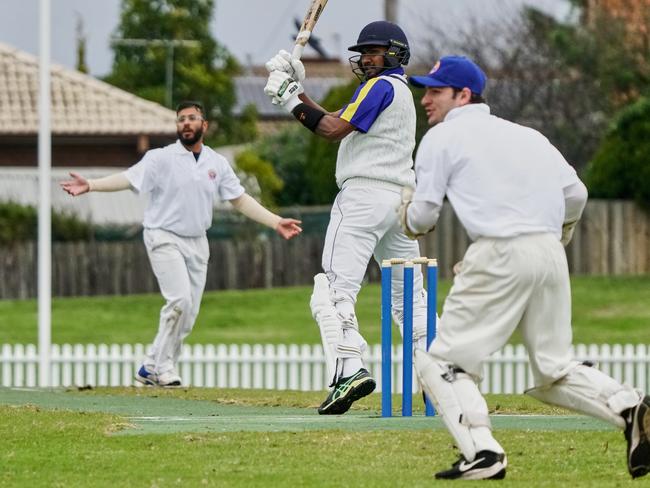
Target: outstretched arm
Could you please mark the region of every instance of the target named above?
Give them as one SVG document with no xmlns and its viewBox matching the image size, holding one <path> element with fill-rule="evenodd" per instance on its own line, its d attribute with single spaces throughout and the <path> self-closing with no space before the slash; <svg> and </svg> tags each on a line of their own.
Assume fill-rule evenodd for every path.
<svg viewBox="0 0 650 488">
<path fill-rule="evenodd" d="M 234 208 L 244 215 L 253 220 L 274 229 L 281 237 L 288 240 L 300 234 L 302 230 L 300 226 L 301 221 L 290 218 L 283 218 L 271 212 L 249 195 L 245 193 L 240 196 L 230 201 Z"/>
<path fill-rule="evenodd" d="M 87 179 L 75 172 L 70 172 L 71 179 L 60 182 L 62 189 L 73 196 L 78 196 L 91 191 L 99 191 L 108 192 L 124 190 L 130 188 L 130 183 L 123 173 L 118 173 L 97 179 Z"/>
</svg>

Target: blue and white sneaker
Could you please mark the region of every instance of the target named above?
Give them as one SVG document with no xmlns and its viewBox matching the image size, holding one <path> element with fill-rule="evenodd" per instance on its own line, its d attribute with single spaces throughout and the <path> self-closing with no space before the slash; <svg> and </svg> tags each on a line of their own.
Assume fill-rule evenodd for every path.
<svg viewBox="0 0 650 488">
<path fill-rule="evenodd" d="M 135 376 L 135 380 L 145 385 L 150 386 L 158 386 L 158 380 L 157 375 L 153 372 L 146 368 L 143 364 L 138 371 Z"/>
</svg>

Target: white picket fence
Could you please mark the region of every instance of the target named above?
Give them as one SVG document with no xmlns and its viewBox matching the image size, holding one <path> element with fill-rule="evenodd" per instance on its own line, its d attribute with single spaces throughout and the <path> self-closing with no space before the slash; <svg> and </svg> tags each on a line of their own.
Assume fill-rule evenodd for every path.
<svg viewBox="0 0 650 488">
<path fill-rule="evenodd" d="M 178 363 L 184 386 L 309 391 L 327 389 L 327 382 L 323 351 L 321 345 L 185 345 Z M 128 386 L 136 384 L 133 377 L 142 360 L 146 346 L 141 344 L 109 345 L 52 345 L 51 356 L 51 386 Z M 574 350 L 575 359 L 595 361 L 598 368 L 620 381 L 649 392 L 650 364 L 650 345 L 598 345 L 575 345 Z M 508 345 L 493 355 L 485 364 L 484 379 L 480 386 L 482 393 L 520 393 L 532 386 L 532 377 L 525 348 L 521 345 Z M 0 387 L 33 387 L 38 385 L 38 355 L 36 345 L 4 345 L 0 349 Z M 381 346 L 370 346 L 365 360 L 381 389 Z M 401 344 L 393 347 L 393 392 L 401 392 L 402 361 Z"/>
</svg>

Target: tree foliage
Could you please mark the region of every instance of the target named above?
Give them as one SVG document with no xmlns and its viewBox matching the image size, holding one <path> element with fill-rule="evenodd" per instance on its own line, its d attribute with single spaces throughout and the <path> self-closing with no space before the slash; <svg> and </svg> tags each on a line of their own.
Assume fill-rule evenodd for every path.
<svg viewBox="0 0 650 488">
<path fill-rule="evenodd" d="M 254 175 L 260 188 L 260 199 L 263 204 L 268 207 L 273 207 L 277 205 L 276 200 L 277 196 L 284 186 L 284 182 L 279 177 L 275 171 L 271 163 L 261 158 L 258 154 L 251 150 L 244 150 L 236 156 L 236 164 L 239 169 L 249 175 Z"/>
<path fill-rule="evenodd" d="M 263 160 L 268 161 L 273 167 L 277 175 L 283 183 L 283 190 L 276 197 L 276 202 L 279 206 L 302 205 L 314 204 L 307 184 L 306 169 L 308 138 L 307 131 L 301 126 L 293 124 L 275 134 L 263 138 L 256 143 L 251 150 Z"/>
<path fill-rule="evenodd" d="M 216 144 L 249 138 L 252 134 L 242 133 L 232 114 L 235 99 L 233 76 L 238 73 L 239 67 L 233 56 L 211 36 L 210 27 L 214 11 L 214 0 L 122 0 L 120 22 L 114 34 L 117 39 L 130 39 L 174 41 L 188 40 L 197 41 L 197 45 L 188 46 L 180 45 L 173 47 L 173 79 L 172 106 L 183 100 L 198 100 L 202 102 L 210 119 L 217 122 L 220 131 L 211 137 L 210 142 Z M 114 59 L 111 73 L 106 77 L 106 81 L 139 96 L 166 105 L 167 63 L 170 52 L 169 44 L 150 42 L 145 45 L 135 45 L 113 44 Z"/>
<path fill-rule="evenodd" d="M 596 2 L 587 2 L 591 9 L 588 23 L 583 10 L 588 4 L 581 0 L 572 0 L 574 14 L 566 20 L 558 20 L 534 8 L 523 9 L 519 15 L 513 16 L 505 11 L 492 17 L 497 20 L 465 19 L 456 30 L 431 22 L 428 50 L 434 60 L 445 54 L 463 54 L 473 59 L 486 70 L 489 80 L 486 93 L 493 112 L 497 115 L 538 129 L 550 139 L 577 169 L 583 168 L 595 152 L 608 126 L 609 121 L 620 108 L 647 92 L 650 86 L 650 59 L 647 42 L 636 42 L 622 19 L 616 18 Z"/>
<path fill-rule="evenodd" d="M 9 245 L 24 241 L 35 240 L 37 236 L 38 214 L 36 208 L 32 206 L 19 204 L 12 202 L 0 202 L 0 245 Z M 87 240 L 91 238 L 94 230 L 92 225 L 69 213 L 53 212 L 51 217 L 52 229 L 52 240 L 57 241 L 72 241 Z"/>
<path fill-rule="evenodd" d="M 650 98 L 642 98 L 622 111 L 612 125 L 597 153 L 587 168 L 585 178 L 592 197 L 609 198 L 632 198 L 645 208 L 650 210 Z"/>
</svg>

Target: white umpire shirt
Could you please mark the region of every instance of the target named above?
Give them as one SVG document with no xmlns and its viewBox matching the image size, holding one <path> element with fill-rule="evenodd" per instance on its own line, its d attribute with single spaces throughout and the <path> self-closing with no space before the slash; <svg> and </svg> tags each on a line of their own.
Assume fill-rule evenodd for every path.
<svg viewBox="0 0 650 488">
<path fill-rule="evenodd" d="M 426 202 L 440 207 L 446 195 L 472 240 L 482 237 L 509 237 L 533 233 L 554 233 L 559 239 L 565 215 L 565 201 L 563 189 L 579 182 L 576 172 L 553 145 L 538 131 L 491 115 L 487 104 L 470 104 L 450 110 L 443 122 L 429 130 L 422 140 L 415 161 L 417 186 L 413 198 L 413 202 Z"/>
<path fill-rule="evenodd" d="M 184 237 L 196 237 L 203 236 L 212 223 L 213 207 L 218 200 L 232 200 L 242 195 L 245 191 L 227 160 L 204 144 L 197 162 L 192 152 L 186 149 L 180 141 L 165 147 L 148 151 L 139 162 L 124 172 L 134 190 L 139 193 L 149 193 L 149 198 L 144 215 L 143 227 L 151 229 L 163 229 Z"/>
</svg>

